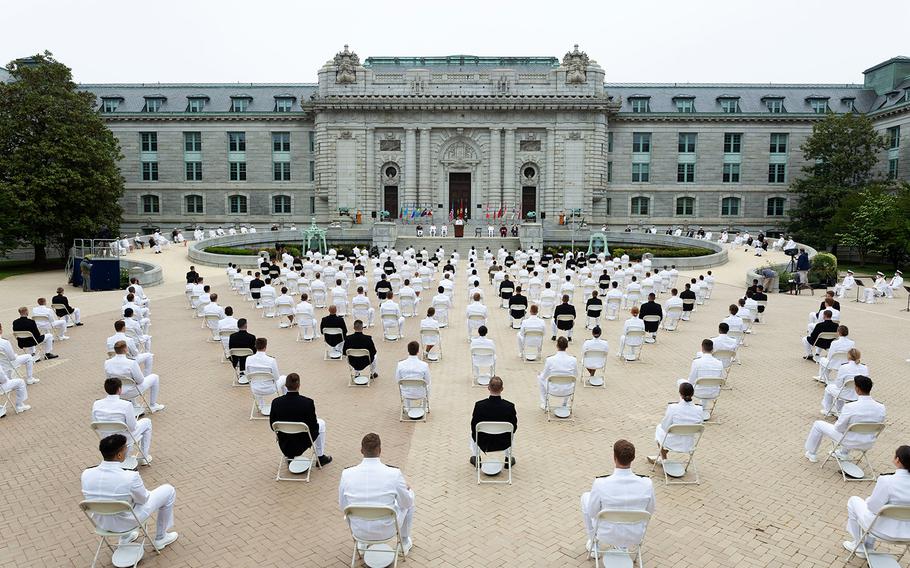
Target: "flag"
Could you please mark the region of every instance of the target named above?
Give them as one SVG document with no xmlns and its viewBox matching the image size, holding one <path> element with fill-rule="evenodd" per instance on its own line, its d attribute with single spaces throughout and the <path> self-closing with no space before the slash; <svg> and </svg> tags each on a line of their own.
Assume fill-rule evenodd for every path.
<svg viewBox="0 0 910 568">
<path fill-rule="evenodd" d="M 432 209 L 428 209 L 427 211 L 427 215 L 431 217 L 432 217 L 433 214 Z"/>
<path fill-rule="evenodd" d="M 449 221 L 451 222 L 454 218 L 454 209 L 451 209 L 450 207 L 449 216 Z"/>
<path fill-rule="evenodd" d="M 403 207 L 401 207 L 399 213 L 399 217 L 403 218 L 405 214 L 405 208 Z"/>
<path fill-rule="evenodd" d="M 504 213 L 504 202 L 501 202 L 501 204 L 499 210 L 497 211 L 496 218 L 502 218 L 502 217 Z"/>
<path fill-rule="evenodd" d="M 416 218 L 418 215 L 419 210 L 415 207 L 411 215 L 412 218 Z"/>
</svg>

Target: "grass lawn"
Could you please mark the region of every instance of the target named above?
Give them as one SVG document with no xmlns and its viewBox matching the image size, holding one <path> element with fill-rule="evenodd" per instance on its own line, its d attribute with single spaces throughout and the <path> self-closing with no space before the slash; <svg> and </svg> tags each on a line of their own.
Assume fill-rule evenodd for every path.
<svg viewBox="0 0 910 568">
<path fill-rule="evenodd" d="M 36 272 L 55 270 L 62 270 L 66 262 L 62 259 L 55 260 L 50 260 L 43 264 L 35 266 L 31 261 L 18 261 L 12 260 L 0 261 L 0 281 L 11 276 Z"/>
<path fill-rule="evenodd" d="M 894 275 L 894 269 L 893 265 L 889 263 L 888 264 L 866 263 L 863 267 L 857 262 L 838 262 L 838 272 L 841 274 L 845 274 L 848 269 L 853 270 L 856 275 L 867 275 L 874 276 L 876 272 L 880 271 L 889 277 Z"/>
</svg>

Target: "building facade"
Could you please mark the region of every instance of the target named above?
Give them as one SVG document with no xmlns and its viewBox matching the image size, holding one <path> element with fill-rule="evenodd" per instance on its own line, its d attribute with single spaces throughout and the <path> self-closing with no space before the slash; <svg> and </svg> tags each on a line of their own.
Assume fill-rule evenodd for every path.
<svg viewBox="0 0 910 568">
<path fill-rule="evenodd" d="M 149 224 L 160 227 L 295 224 L 341 220 L 410 217 L 432 211 L 437 220 L 455 213 L 482 224 L 502 213 L 508 221 L 533 215 L 548 225 L 570 212 L 608 227 L 690 225 L 774 230 L 784 226 L 791 203 L 787 188 L 805 164 L 800 147 L 824 113 L 866 112 L 890 142 L 879 163 L 882 174 L 910 180 L 910 58 L 896 57 L 864 71 L 864 84 L 811 85 L 701 84 L 616 84 L 605 82 L 605 71 L 577 47 L 562 57 L 371 57 L 363 61 L 346 46 L 319 70 L 317 84 L 81 85 L 97 97 L 98 109 L 122 146 L 121 170 L 126 181 L 124 223 L 129 231 Z"/>
</svg>

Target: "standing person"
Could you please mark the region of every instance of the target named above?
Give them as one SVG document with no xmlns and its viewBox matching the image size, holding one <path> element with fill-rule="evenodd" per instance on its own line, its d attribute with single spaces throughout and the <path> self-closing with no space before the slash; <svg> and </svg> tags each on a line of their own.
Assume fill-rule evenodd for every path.
<svg viewBox="0 0 910 568">
<path fill-rule="evenodd" d="M 805 249 L 801 247 L 797 257 L 796 268 L 799 275 L 799 285 L 800 287 L 808 285 L 808 274 L 811 267 L 809 256 Z"/>
<path fill-rule="evenodd" d="M 91 255 L 86 255 L 80 263 L 80 272 L 82 279 L 82 290 L 85 292 L 90 292 L 91 290 L 90 280 L 91 274 L 91 270 L 94 264 L 90 263 Z"/>
</svg>

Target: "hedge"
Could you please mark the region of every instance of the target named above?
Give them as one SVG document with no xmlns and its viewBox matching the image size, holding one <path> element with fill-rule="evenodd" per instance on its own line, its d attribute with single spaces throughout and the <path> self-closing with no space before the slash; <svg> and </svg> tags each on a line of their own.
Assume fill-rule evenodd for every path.
<svg viewBox="0 0 910 568">
<path fill-rule="evenodd" d="M 255 250 L 234 247 L 220 246 L 212 246 L 204 249 L 204 252 L 209 253 L 226 255 L 249 256 L 256 256 L 259 252 Z"/>
<path fill-rule="evenodd" d="M 610 254 L 614 257 L 620 257 L 624 254 L 628 254 L 631 260 L 640 260 L 645 253 L 651 253 L 653 257 L 666 258 L 697 257 L 713 254 L 716 251 L 700 247 L 636 247 L 610 247 Z M 570 251 L 572 247 L 566 246 L 553 247 L 549 246 L 544 248 L 544 253 L 555 254 Z"/>
</svg>

